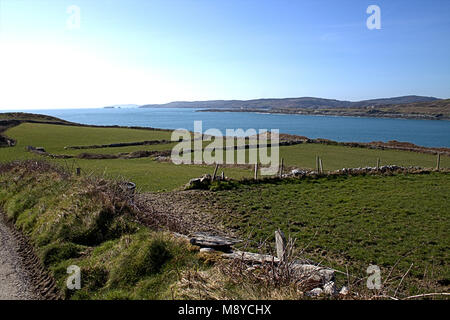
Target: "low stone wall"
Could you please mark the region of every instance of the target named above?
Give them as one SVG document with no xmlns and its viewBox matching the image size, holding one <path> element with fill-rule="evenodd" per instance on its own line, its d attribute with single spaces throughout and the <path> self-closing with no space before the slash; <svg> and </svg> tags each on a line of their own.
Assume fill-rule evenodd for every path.
<svg viewBox="0 0 450 320">
<path fill-rule="evenodd" d="M 172 151 L 150 151 L 146 150 L 130 152 L 131 153 L 107 154 L 83 153 L 76 155 L 53 154 L 46 152 L 44 148 L 40 147 L 27 146 L 26 149 L 28 151 L 39 155 L 49 157 L 55 159 L 69 159 L 73 158 L 94 160 L 109 159 L 131 159 L 147 157 L 166 157 L 170 155 Z"/>
</svg>

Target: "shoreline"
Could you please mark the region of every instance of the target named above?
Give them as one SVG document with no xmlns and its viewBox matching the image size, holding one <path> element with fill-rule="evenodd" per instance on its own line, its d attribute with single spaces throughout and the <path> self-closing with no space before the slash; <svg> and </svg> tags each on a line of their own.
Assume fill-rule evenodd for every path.
<svg viewBox="0 0 450 320">
<path fill-rule="evenodd" d="M 364 118 L 394 119 L 415 120 L 422 120 L 445 121 L 450 121 L 450 117 L 445 116 L 437 117 L 432 115 L 422 114 L 403 114 L 381 113 L 376 113 L 372 114 L 366 113 L 360 114 L 346 113 L 342 113 L 338 111 L 325 112 L 315 109 L 308 111 L 304 109 L 298 110 L 278 110 L 250 109 L 243 110 L 227 109 L 205 109 L 203 110 L 196 110 L 196 112 L 211 112 L 246 113 L 268 114 L 283 115 L 292 115 L 315 116 L 343 117 Z"/>
<path fill-rule="evenodd" d="M 417 145 L 413 143 L 395 140 L 383 141 L 359 142 L 354 142 L 350 141 L 344 142 L 321 138 L 309 138 L 305 136 L 280 133 L 280 143 L 284 145 L 290 145 L 304 143 L 315 143 L 340 146 L 354 147 L 374 149 L 391 149 L 405 151 L 433 154 L 440 154 L 450 156 L 450 147 L 429 147 Z M 107 128 L 122 128 L 142 130 L 169 131 L 174 131 L 169 129 L 133 126 L 123 126 L 115 125 L 111 126 L 91 125 L 76 123 L 67 121 L 54 117 L 36 114 L 19 114 L 28 117 L 32 117 L 35 119 L 1 119 L 1 112 L 0 114 L 0 147 L 12 147 L 16 145 L 16 141 L 8 137 L 4 134 L 7 130 L 22 123 L 36 123 L 84 127 Z M 2 144 L 3 140 L 5 140 L 5 144 Z M 46 118 L 39 120 L 40 117 Z"/>
</svg>

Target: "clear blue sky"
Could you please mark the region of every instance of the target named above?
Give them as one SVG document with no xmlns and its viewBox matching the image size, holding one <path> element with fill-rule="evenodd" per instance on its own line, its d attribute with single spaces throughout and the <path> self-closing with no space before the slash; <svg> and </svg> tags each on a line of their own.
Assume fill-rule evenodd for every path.
<svg viewBox="0 0 450 320">
<path fill-rule="evenodd" d="M 200 0 L 187 1 L 157 0 L 0 0 L 0 109 L 23 108 L 90 107 L 127 103 L 160 103 L 179 100 L 238 99 L 309 96 L 353 100 L 414 94 L 450 98 L 450 1 L 351 0 L 327 1 Z M 381 8 L 381 30 L 370 30 L 366 27 L 367 7 L 373 3 Z M 80 29 L 69 29 L 66 22 L 71 15 L 65 11 L 71 4 L 80 7 Z"/>
</svg>

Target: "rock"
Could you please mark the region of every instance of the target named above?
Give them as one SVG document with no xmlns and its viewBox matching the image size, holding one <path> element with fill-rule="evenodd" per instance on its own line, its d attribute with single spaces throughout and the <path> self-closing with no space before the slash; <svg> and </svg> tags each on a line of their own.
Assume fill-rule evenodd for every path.
<svg viewBox="0 0 450 320">
<path fill-rule="evenodd" d="M 211 253 L 216 251 L 215 249 L 211 248 L 201 248 L 200 251 L 201 252 Z"/>
<path fill-rule="evenodd" d="M 203 175 L 200 179 L 200 182 L 203 183 L 208 182 L 208 184 L 211 180 L 211 176 L 212 175 L 207 174 Z"/>
<path fill-rule="evenodd" d="M 324 284 L 331 281 L 334 281 L 335 277 L 335 273 L 334 270 L 324 268 L 309 264 L 293 264 L 291 267 L 294 275 L 299 278 L 303 277 L 307 277 L 313 280 L 318 281 Z"/>
<path fill-rule="evenodd" d="M 189 181 L 188 184 L 186 184 L 185 188 L 190 189 L 207 189 L 207 188 L 211 183 L 211 175 L 207 174 L 206 174 L 199 178 L 194 178 Z"/>
<path fill-rule="evenodd" d="M 333 295 L 337 294 L 337 291 L 336 286 L 334 281 L 330 281 L 326 283 L 325 283 L 323 287 L 323 292 L 328 295 Z"/>
<path fill-rule="evenodd" d="M 224 258 L 233 259 L 239 259 L 247 262 L 254 263 L 279 263 L 279 259 L 273 256 L 269 255 L 259 254 L 247 252 L 240 251 L 236 250 L 229 253 L 225 253 L 222 255 Z"/>
<path fill-rule="evenodd" d="M 202 184 L 202 183 L 200 178 L 194 178 L 190 180 L 186 186 L 186 188 L 199 188 Z"/>
<path fill-rule="evenodd" d="M 349 289 L 345 286 L 343 286 L 339 292 L 340 295 L 344 295 L 344 296 L 348 294 L 349 293 Z"/>
<path fill-rule="evenodd" d="M 307 296 L 315 297 L 319 296 L 323 293 L 323 289 L 319 288 L 315 288 L 306 293 Z"/>
</svg>

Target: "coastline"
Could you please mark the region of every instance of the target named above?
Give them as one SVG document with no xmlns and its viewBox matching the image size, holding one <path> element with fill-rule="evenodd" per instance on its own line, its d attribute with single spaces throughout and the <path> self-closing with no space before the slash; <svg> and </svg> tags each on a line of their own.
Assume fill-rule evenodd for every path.
<svg viewBox="0 0 450 320">
<path fill-rule="evenodd" d="M 268 114 L 291 115 L 325 116 L 336 117 L 344 117 L 367 118 L 400 119 L 427 120 L 437 120 L 450 121 L 450 116 L 440 116 L 425 114 L 403 114 L 385 113 L 381 113 L 353 112 L 341 112 L 340 110 L 332 111 L 328 109 L 325 111 L 321 111 L 318 109 L 285 110 L 276 110 L 254 109 L 247 109 L 243 110 L 239 109 L 205 109 L 203 110 L 196 110 L 196 112 L 232 112 L 251 113 Z"/>
<path fill-rule="evenodd" d="M 304 136 L 280 133 L 280 145 L 291 145 L 303 143 L 312 143 L 362 148 L 377 149 L 390 149 L 415 152 L 433 154 L 441 154 L 446 156 L 450 156 L 450 148 L 446 147 L 429 147 L 417 145 L 413 143 L 393 140 L 387 141 L 356 142 L 350 141 L 341 142 L 322 138 L 309 138 Z M 7 130 L 22 123 L 37 123 L 72 126 L 106 128 L 121 128 L 145 130 L 166 131 L 172 131 L 169 129 L 164 129 L 148 127 L 112 125 L 114 126 L 92 125 L 70 122 L 54 117 L 37 114 L 17 113 L 13 114 L 20 117 L 21 115 L 22 119 L 14 119 L 10 118 L 2 119 L 2 115 L 12 115 L 10 114 L 0 113 L 0 147 L 14 147 L 17 142 L 5 135 Z"/>
</svg>

